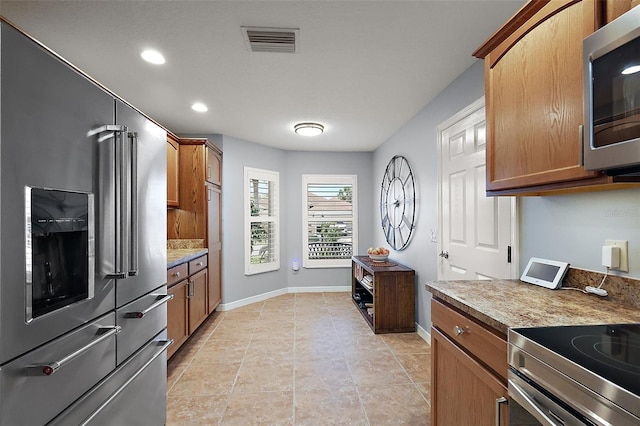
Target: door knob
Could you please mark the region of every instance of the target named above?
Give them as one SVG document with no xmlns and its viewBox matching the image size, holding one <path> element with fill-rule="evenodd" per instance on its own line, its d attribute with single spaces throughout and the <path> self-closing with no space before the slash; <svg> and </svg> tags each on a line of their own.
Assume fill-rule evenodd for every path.
<svg viewBox="0 0 640 426">
<path fill-rule="evenodd" d="M 449 255 L 447 251 L 441 251 L 439 254 L 439 256 L 445 258 L 443 259 L 448 259 Z"/>
</svg>

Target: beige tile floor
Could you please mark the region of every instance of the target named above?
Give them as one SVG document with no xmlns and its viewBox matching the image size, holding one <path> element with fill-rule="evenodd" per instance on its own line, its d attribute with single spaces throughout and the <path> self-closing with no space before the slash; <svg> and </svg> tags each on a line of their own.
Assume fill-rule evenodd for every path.
<svg viewBox="0 0 640 426">
<path fill-rule="evenodd" d="M 430 346 L 415 333 L 375 335 L 352 303 L 349 293 L 301 293 L 284 295 L 229 311 L 213 314 L 168 363 L 167 425 L 396 425 L 429 425 Z"/>
</svg>

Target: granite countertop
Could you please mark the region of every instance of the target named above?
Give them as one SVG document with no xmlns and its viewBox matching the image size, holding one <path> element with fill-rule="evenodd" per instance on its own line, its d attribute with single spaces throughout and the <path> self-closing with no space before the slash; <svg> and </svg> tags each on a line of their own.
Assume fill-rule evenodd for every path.
<svg viewBox="0 0 640 426">
<path fill-rule="evenodd" d="M 630 323 L 640 323 L 640 309 L 631 305 L 621 304 L 618 300 L 605 298 L 572 290 L 551 290 L 517 280 L 495 280 L 479 281 L 436 281 L 427 283 L 426 288 L 436 298 L 441 299 L 500 332 L 506 334 L 508 329 L 512 327 L 571 325 Z"/>
<path fill-rule="evenodd" d="M 167 269 L 168 269 L 181 264 L 192 260 L 200 256 L 204 255 L 208 253 L 208 248 L 185 248 L 183 249 L 167 249 Z"/>
</svg>

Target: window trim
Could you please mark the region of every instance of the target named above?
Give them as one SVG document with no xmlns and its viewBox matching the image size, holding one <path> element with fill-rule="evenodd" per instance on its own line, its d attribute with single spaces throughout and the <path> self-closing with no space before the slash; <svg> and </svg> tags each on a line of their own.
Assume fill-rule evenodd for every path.
<svg viewBox="0 0 640 426">
<path fill-rule="evenodd" d="M 345 185 L 350 184 L 352 187 L 352 254 L 358 253 L 358 207 L 357 184 L 357 175 L 323 174 L 302 174 L 302 266 L 305 268 L 338 268 L 351 267 L 352 259 L 309 259 L 309 240 L 308 229 L 309 217 L 307 209 L 308 201 L 308 197 L 307 188 L 309 184 L 328 184 Z"/>
<path fill-rule="evenodd" d="M 244 200 L 244 236 L 245 242 L 244 246 L 245 254 L 244 258 L 245 268 L 245 275 L 251 275 L 278 270 L 280 269 L 280 201 L 279 192 L 280 194 L 279 172 L 249 167 L 244 167 L 244 188 L 243 192 Z M 251 264 L 251 222 L 267 222 L 272 223 L 275 228 L 273 235 L 274 258 L 272 262 L 256 264 Z M 258 217 L 251 216 L 251 209 L 249 188 L 251 179 L 267 180 L 274 183 L 275 187 L 272 192 L 275 215 Z"/>
</svg>

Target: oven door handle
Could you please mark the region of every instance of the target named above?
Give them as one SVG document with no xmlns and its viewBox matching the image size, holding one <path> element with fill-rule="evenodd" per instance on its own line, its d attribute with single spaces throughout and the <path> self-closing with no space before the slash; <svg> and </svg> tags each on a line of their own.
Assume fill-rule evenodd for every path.
<svg viewBox="0 0 640 426">
<path fill-rule="evenodd" d="M 565 422 L 556 414 L 546 407 L 541 407 L 541 404 L 538 402 L 531 396 L 520 386 L 511 379 L 508 379 L 510 397 L 515 397 L 514 399 L 539 420 L 544 422 L 549 425 L 556 426 L 564 426 Z M 551 417 L 544 412 L 543 408 L 547 410 Z"/>
<path fill-rule="evenodd" d="M 97 331 L 107 330 L 96 339 L 66 356 L 58 360 L 42 366 L 39 368 L 45 376 L 52 376 L 56 371 L 67 363 L 93 347 L 103 341 L 120 332 L 122 327 L 118 326 L 113 326 L 111 327 L 102 327 Z"/>
</svg>

